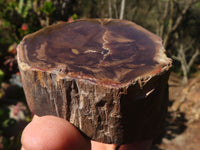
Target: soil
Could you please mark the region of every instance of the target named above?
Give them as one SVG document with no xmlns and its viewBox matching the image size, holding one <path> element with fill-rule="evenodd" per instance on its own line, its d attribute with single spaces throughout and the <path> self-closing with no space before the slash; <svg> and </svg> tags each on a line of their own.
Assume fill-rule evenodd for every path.
<svg viewBox="0 0 200 150">
<path fill-rule="evenodd" d="M 171 73 L 169 81 L 169 102 L 168 115 L 166 121 L 166 126 L 163 133 L 159 138 L 155 140 L 153 145 L 152 146 L 151 150 L 200 150 L 200 79 L 199 77 L 195 77 L 190 79 L 187 85 L 183 86 L 181 82 L 181 77 L 180 77 L 173 73 Z"/>
</svg>

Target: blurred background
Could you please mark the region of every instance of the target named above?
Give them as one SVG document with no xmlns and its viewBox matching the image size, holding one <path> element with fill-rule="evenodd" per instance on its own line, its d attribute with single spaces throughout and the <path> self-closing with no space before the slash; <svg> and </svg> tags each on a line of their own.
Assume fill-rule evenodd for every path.
<svg viewBox="0 0 200 150">
<path fill-rule="evenodd" d="M 155 140 L 151 150 L 200 150 L 200 58 L 200 0 L 110 0 L 0 0 L 0 149 L 9 150 L 17 150 L 21 148 L 20 139 L 21 133 L 26 124 L 31 121 L 31 114 L 27 106 L 24 95 L 19 72 L 16 60 L 16 49 L 17 45 L 25 35 L 36 31 L 46 26 L 64 21 L 70 22 L 76 19 L 87 18 L 114 18 L 130 20 L 142 26 L 159 36 L 163 39 L 163 44 L 166 50 L 166 54 L 173 59 L 173 67 L 169 82 L 169 96 L 170 100 L 169 107 L 169 111 L 166 120 L 166 125 L 162 135 Z"/>
</svg>

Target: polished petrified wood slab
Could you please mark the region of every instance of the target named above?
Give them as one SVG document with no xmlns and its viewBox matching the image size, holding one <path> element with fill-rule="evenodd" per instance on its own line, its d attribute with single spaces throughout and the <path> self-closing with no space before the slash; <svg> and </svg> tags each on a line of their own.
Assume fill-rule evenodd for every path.
<svg viewBox="0 0 200 150">
<path fill-rule="evenodd" d="M 160 132 L 162 128 L 167 109 L 168 95 L 168 80 L 169 70 L 171 66 L 171 59 L 167 58 L 164 52 L 161 39 L 157 36 L 132 22 L 122 20 L 108 19 L 85 19 L 67 23 L 62 23 L 50 26 L 27 36 L 23 40 L 18 46 L 18 62 L 22 78 L 25 93 L 29 107 L 36 114 L 40 116 L 45 115 L 55 115 L 68 120 L 84 134 L 91 139 L 102 142 L 120 144 L 132 142 L 138 140 L 150 139 L 156 137 Z"/>
</svg>

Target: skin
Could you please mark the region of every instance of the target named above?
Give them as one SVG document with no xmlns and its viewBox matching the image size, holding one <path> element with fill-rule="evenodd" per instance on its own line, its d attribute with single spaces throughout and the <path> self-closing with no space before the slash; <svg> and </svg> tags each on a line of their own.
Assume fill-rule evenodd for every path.
<svg viewBox="0 0 200 150">
<path fill-rule="evenodd" d="M 42 117 L 34 116 L 33 120 L 27 125 L 22 134 L 21 143 L 22 141 L 22 146 L 21 150 L 115 150 L 117 146 L 114 144 L 106 144 L 94 141 L 91 141 L 83 137 L 77 129 L 71 124 L 67 121 L 63 119 L 53 116 L 44 116 Z M 135 142 L 130 144 L 122 145 L 120 146 L 119 150 L 149 150 L 150 146 L 151 146 L 152 140 L 145 140 L 147 141 L 143 141 Z"/>
</svg>

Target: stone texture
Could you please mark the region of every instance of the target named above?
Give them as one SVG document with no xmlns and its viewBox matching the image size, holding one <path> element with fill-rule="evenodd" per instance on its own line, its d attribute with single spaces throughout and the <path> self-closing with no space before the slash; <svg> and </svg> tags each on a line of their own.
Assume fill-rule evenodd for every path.
<svg viewBox="0 0 200 150">
<path fill-rule="evenodd" d="M 100 142 L 122 144 L 139 140 L 150 139 L 158 136 L 162 128 L 167 109 L 168 97 L 168 82 L 169 70 L 171 66 L 171 59 L 167 58 L 164 52 L 161 39 L 152 33 L 139 26 L 132 22 L 113 19 L 84 19 L 68 23 L 61 23 L 43 29 L 35 33 L 26 36 L 18 46 L 18 63 L 22 77 L 23 85 L 29 107 L 36 114 L 40 116 L 45 115 L 55 115 L 69 121 L 81 131 L 85 135 L 89 138 Z"/>
</svg>

